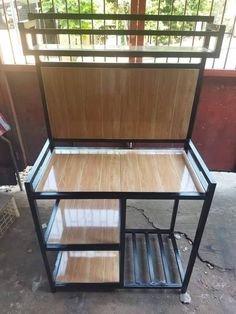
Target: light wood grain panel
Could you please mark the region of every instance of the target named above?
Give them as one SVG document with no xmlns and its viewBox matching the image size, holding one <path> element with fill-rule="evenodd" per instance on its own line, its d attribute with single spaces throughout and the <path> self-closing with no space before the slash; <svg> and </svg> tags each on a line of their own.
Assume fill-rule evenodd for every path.
<svg viewBox="0 0 236 314">
<path fill-rule="evenodd" d="M 177 85 L 179 78 L 180 72 L 184 71 L 184 75 L 188 74 L 184 70 L 177 70 L 165 69 L 167 70 L 162 70 L 160 75 L 159 80 L 157 91 L 157 104 L 155 107 L 154 131 L 154 134 L 161 134 L 161 138 L 167 138 L 165 139 L 174 138 L 179 138 L 177 135 L 171 133 L 170 130 L 171 130 L 172 118 L 175 107 L 176 95 L 179 93 L 183 92 L 183 86 L 180 91 L 177 89 Z M 192 104 L 188 103 L 185 103 L 185 106 L 190 106 L 192 109 Z M 183 134 L 185 134 L 186 130 L 185 131 L 181 136 L 180 138 L 186 137 Z M 178 113 L 182 116 L 181 112 Z"/>
<path fill-rule="evenodd" d="M 164 188 L 161 181 L 160 175 L 156 166 L 154 157 L 150 154 L 151 155 L 142 155 L 138 154 L 137 157 L 138 161 L 139 173 L 140 180 L 141 182 L 142 192 L 147 192 L 151 190 L 158 190 L 156 191 L 164 192 Z"/>
<path fill-rule="evenodd" d="M 87 68 L 66 68 L 44 67 L 42 71 L 43 78 L 52 133 L 55 138 L 108 138 L 115 139 L 119 138 L 148 139 L 182 139 L 186 138 L 198 74 L 198 69 L 157 69 Z"/>
<path fill-rule="evenodd" d="M 111 243 L 119 243 L 119 200 L 98 199 L 92 200 L 61 200 L 49 235 L 47 243 L 52 244 L 88 244 Z"/>
<path fill-rule="evenodd" d="M 36 189 L 38 191 L 87 191 L 110 192 L 114 191 L 123 192 L 196 192 L 196 191 L 203 192 L 203 189 L 193 169 L 190 164 L 184 151 L 163 150 L 109 150 L 98 153 L 81 150 L 79 153 L 54 153 Z"/>
<path fill-rule="evenodd" d="M 121 170 L 120 174 L 121 176 L 121 183 L 120 190 L 123 191 L 133 191 L 137 190 L 141 191 L 142 187 L 141 186 L 139 171 L 140 172 L 138 165 L 137 157 L 136 154 L 122 154 L 121 156 L 120 154 L 121 161 L 120 159 L 121 165 Z"/>
<path fill-rule="evenodd" d="M 87 283 L 100 283 L 119 282 L 119 252 L 107 251 L 63 251 L 62 255 L 58 270 L 56 277 L 56 282 Z"/>
<path fill-rule="evenodd" d="M 186 75 L 186 73 L 181 70 L 178 74 L 178 78 L 176 88 L 175 101 L 173 106 L 172 115 L 170 122 L 170 126 L 169 131 L 170 137 L 175 136 L 180 139 L 183 133 L 184 135 L 189 125 L 189 119 L 191 115 L 192 107 L 185 104 L 193 103 L 194 99 L 196 84 L 198 76 L 198 71 L 192 71 Z"/>
<path fill-rule="evenodd" d="M 155 155 L 153 156 L 157 171 L 160 177 L 161 183 L 161 184 L 164 188 L 165 192 L 167 190 L 172 191 L 176 189 L 181 191 L 180 186 L 180 181 L 173 168 L 170 161 L 170 156 L 172 155 L 164 155 L 158 154 L 160 155 Z"/>
<path fill-rule="evenodd" d="M 101 183 L 100 187 L 100 191 L 115 191 L 119 190 L 119 189 L 121 185 L 121 179 L 120 172 L 121 166 L 120 159 L 120 155 L 116 154 L 103 154 L 102 157 L 102 168 L 100 169 L 101 173 L 101 178 L 100 183 Z"/>
</svg>

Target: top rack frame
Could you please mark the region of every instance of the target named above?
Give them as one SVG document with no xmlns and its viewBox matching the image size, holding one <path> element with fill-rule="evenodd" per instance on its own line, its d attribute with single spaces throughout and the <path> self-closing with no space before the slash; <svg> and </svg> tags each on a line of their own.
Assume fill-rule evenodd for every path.
<svg viewBox="0 0 236 314">
<path fill-rule="evenodd" d="M 184 16 L 162 15 L 146 15 L 124 14 L 100 14 L 46 13 L 29 13 L 29 21 L 20 22 L 19 26 L 24 54 L 38 56 L 71 56 L 112 57 L 152 57 L 156 58 L 167 57 L 183 57 L 198 58 L 219 57 L 221 47 L 226 26 L 213 24 L 214 17 L 210 16 Z M 152 46 L 118 46 L 96 45 L 80 46 L 53 44 L 38 43 L 37 35 L 60 35 L 58 34 L 76 35 L 92 35 L 90 36 L 100 35 L 104 36 L 111 35 L 120 36 L 118 35 L 139 36 L 179 36 L 192 37 L 197 36 L 204 37 L 204 41 L 202 47 Z M 93 20 L 136 21 L 140 21 L 145 22 L 150 21 L 163 22 L 181 22 L 206 23 L 204 30 L 187 30 L 158 30 L 124 29 L 120 30 L 114 29 L 87 29 L 79 28 L 77 29 L 45 28 L 42 22 L 46 20 Z M 215 44 L 213 49 L 209 48 L 210 39 L 214 37 L 216 39 Z M 30 33 L 32 40 L 32 45 L 28 44 L 27 37 Z"/>
</svg>

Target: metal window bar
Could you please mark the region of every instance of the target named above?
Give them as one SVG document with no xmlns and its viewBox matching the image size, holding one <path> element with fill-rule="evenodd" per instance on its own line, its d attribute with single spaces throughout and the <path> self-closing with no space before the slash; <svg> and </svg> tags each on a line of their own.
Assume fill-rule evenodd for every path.
<svg viewBox="0 0 236 314">
<path fill-rule="evenodd" d="M 227 4 L 227 0 L 224 0 L 224 5 L 222 14 L 221 19 L 221 24 L 223 22 L 226 8 Z M 214 68 L 215 63 L 215 59 L 214 59 L 212 64 L 212 68 Z M 232 39 L 232 34 L 231 37 Z"/>
<path fill-rule="evenodd" d="M 105 16 L 106 13 L 106 0 L 103 0 L 103 12 Z M 104 35 L 104 48 L 106 48 L 106 35 Z M 104 18 L 104 29 L 106 29 L 106 22 Z M 106 62 L 106 57 L 104 57 L 104 62 Z"/>
<path fill-rule="evenodd" d="M 199 15 L 199 12 L 201 0 L 198 0 L 197 7 L 196 15 Z M 194 46 L 195 40 L 195 36 L 193 36 L 192 41 L 192 46 Z M 197 27 L 197 23 L 195 23 L 194 29 L 195 31 Z M 192 59 L 191 57 L 189 61 L 191 64 Z"/>
<path fill-rule="evenodd" d="M 6 11 L 4 0 L 2 0 L 2 8 L 3 12 L 7 27 L 8 36 L 10 41 L 11 51 L 13 58 L 15 64 L 16 62 L 15 55 L 14 53 L 13 44 L 11 36 L 10 26 L 9 23 Z"/>
<path fill-rule="evenodd" d="M 171 12 L 170 15 L 173 15 L 174 7 L 174 0 L 172 0 L 171 8 Z M 166 45 L 170 46 L 171 40 L 171 36 L 169 36 L 168 40 L 168 44 Z M 171 21 L 167 24 L 169 24 L 169 28 L 171 31 L 171 25 L 172 27 Z M 166 59 L 167 64 L 169 59 L 167 58 L 166 58 Z"/>
<path fill-rule="evenodd" d="M 183 15 L 186 15 L 187 9 L 187 0 L 185 0 L 184 9 Z M 180 46 L 179 44 L 180 48 L 182 46 L 183 36 L 181 36 L 180 39 Z M 181 29 L 184 30 L 185 21 L 184 23 L 183 21 Z M 178 64 L 180 62 L 180 58 L 178 58 Z"/>
<path fill-rule="evenodd" d="M 161 0 L 159 0 L 158 3 L 158 9 L 157 14 L 160 15 L 160 6 Z M 155 29 L 159 30 L 159 21 L 157 21 L 157 28 Z M 158 42 L 158 36 L 156 36 L 156 46 Z M 157 58 L 155 58 L 154 60 L 155 64 L 157 62 Z"/>
<path fill-rule="evenodd" d="M 91 13 L 94 13 L 93 6 L 93 0 L 91 0 Z M 94 43 L 95 43 L 94 39 L 94 35 L 92 35 L 92 39 L 91 37 L 93 47 L 94 47 Z M 92 22 L 92 29 L 94 29 L 94 20 L 90 21 Z M 93 57 L 93 61 L 95 61 L 95 57 Z"/>
<path fill-rule="evenodd" d="M 68 12 L 68 1 L 66 0 L 65 3 L 65 10 L 67 14 Z M 71 36 L 69 33 L 67 36 L 68 38 L 69 46 L 71 46 Z M 67 28 L 69 29 L 70 28 L 69 21 L 67 18 Z M 70 61 L 72 61 L 72 57 L 70 57 Z"/>
<path fill-rule="evenodd" d="M 78 9 L 79 15 L 81 12 L 81 4 L 80 0 L 78 0 Z M 81 49 L 83 44 L 82 36 L 81 34 L 80 37 L 80 41 Z M 82 27 L 81 18 L 80 20 L 79 18 L 79 24 L 80 30 Z M 81 57 L 82 63 L 84 61 L 83 56 Z"/>
<path fill-rule="evenodd" d="M 228 59 L 229 54 L 232 40 L 233 39 L 233 35 L 232 34 L 234 34 L 236 22 L 236 14 L 235 16 L 232 29 L 232 33 L 229 40 L 228 46 L 227 49 L 226 56 L 224 64 L 224 68 L 225 70 L 226 66 Z"/>
</svg>

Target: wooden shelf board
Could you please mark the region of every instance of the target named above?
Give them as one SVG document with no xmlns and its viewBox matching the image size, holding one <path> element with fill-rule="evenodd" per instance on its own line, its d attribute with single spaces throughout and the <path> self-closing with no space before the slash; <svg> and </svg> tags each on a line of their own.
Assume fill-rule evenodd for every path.
<svg viewBox="0 0 236 314">
<path fill-rule="evenodd" d="M 173 150 L 169 149 L 161 150 L 126 150 L 110 149 L 104 150 L 100 149 L 57 149 L 53 153 L 51 158 L 42 176 L 36 189 L 39 192 L 67 192 L 71 191 L 100 192 L 205 192 L 199 181 L 196 174 L 183 150 Z"/>
<path fill-rule="evenodd" d="M 62 255 L 58 267 L 56 277 L 56 283 L 102 283 L 119 282 L 119 253 L 112 251 L 65 251 L 61 253 Z"/>
<path fill-rule="evenodd" d="M 119 229 L 119 201 L 117 200 L 89 199 L 91 200 L 60 200 L 58 207 L 47 242 L 49 244 L 96 244 L 119 243 L 119 238 L 120 234 Z"/>
<path fill-rule="evenodd" d="M 199 69 L 150 69 L 139 68 L 133 69 L 112 67 L 108 68 L 101 67 L 95 68 L 49 66 L 45 65 L 42 69 L 42 77 L 44 86 L 51 132 L 54 139 L 154 139 L 170 139 L 182 140 L 187 137 L 196 86 L 199 74 Z"/>
</svg>

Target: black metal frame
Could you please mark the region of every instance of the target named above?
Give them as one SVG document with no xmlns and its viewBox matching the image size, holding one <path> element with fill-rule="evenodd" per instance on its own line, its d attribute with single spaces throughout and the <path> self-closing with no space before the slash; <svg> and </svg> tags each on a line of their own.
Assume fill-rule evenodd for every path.
<svg viewBox="0 0 236 314">
<path fill-rule="evenodd" d="M 41 62 L 38 55 L 63 55 L 57 50 L 48 50 L 43 52 L 39 50 L 29 50 L 26 41 L 26 34 L 31 33 L 36 43 L 36 32 L 46 34 L 48 30 L 33 29 L 36 25 L 34 21 L 20 23 L 22 44 L 25 53 L 35 55 L 38 75 L 44 108 L 49 139 L 45 144 L 38 158 L 35 163 L 25 184 L 27 194 L 38 239 L 51 290 L 52 291 L 83 289 L 98 289 L 131 288 L 180 289 L 182 294 L 186 292 L 197 255 L 216 185 L 212 178 L 210 173 L 197 150 L 191 140 L 192 133 L 200 92 L 205 61 L 206 57 L 219 55 L 224 33 L 224 26 L 220 26 L 216 31 L 207 31 L 203 33 L 205 37 L 204 50 L 196 52 L 196 57 L 201 58 L 201 62 L 196 64 L 167 64 L 129 63 L 125 64 L 62 62 Z M 199 69 L 199 73 L 187 137 L 183 139 L 163 139 L 159 140 L 135 139 L 58 139 L 52 137 L 47 109 L 41 72 L 43 66 L 111 67 L 174 68 L 193 68 Z M 158 145 L 165 144 L 181 146 L 185 151 L 192 166 L 205 192 L 202 192 L 111 192 L 37 192 L 36 187 L 47 165 L 53 150 L 58 148 L 63 149 L 71 146 L 80 147 L 85 142 L 88 148 L 90 142 L 101 148 L 101 143 L 111 142 L 117 149 L 132 148 L 137 144 L 148 143 Z M 60 199 L 120 199 L 120 242 L 113 244 L 83 244 L 53 245 L 46 242 L 54 219 Z M 120 278 L 118 283 L 105 283 L 101 284 L 89 283 L 56 283 L 54 278 L 60 261 L 60 254 L 59 252 L 54 273 L 52 273 L 46 251 L 67 251 L 69 250 L 110 250 L 119 251 Z M 174 205 L 169 229 L 126 229 L 125 221 L 126 217 L 126 202 L 131 199 L 155 199 L 174 200 Z M 188 264 L 185 273 L 182 266 L 180 256 L 174 234 L 176 217 L 180 200 L 203 200 L 203 204 Z M 140 20 L 197 21 L 213 22 L 213 18 L 203 16 L 199 17 L 179 16 L 115 15 L 53 14 L 30 14 L 29 19 L 61 18 L 66 19 L 117 19 Z M 140 277 L 136 237 L 139 233 L 145 237 L 148 270 L 151 281 L 141 282 Z M 36 201 L 41 199 L 55 199 L 55 204 L 45 235 L 41 226 L 38 207 Z M 162 239 L 163 235 L 169 235 L 179 275 L 180 283 L 170 281 L 170 272 Z M 124 277 L 125 249 L 126 238 L 130 233 L 132 238 L 134 272 L 135 282 L 128 282 Z M 153 253 L 150 244 L 150 235 L 156 235 L 159 245 L 162 263 L 165 276 L 165 282 L 157 280 L 154 273 Z M 195 53 L 190 51 L 180 52 L 156 51 L 150 53 L 156 57 L 164 56 L 185 57 L 194 57 Z M 111 56 L 117 56 L 124 54 L 128 56 L 145 56 L 145 52 L 141 50 L 137 53 L 126 51 L 112 51 Z M 216 48 L 214 52 L 208 51 L 210 36 L 217 36 Z M 88 50 L 68 50 L 68 55 L 88 55 Z M 136 35 L 145 35 L 144 31 L 132 31 Z M 91 55 L 96 56 L 99 51 L 93 50 Z M 192 36 L 197 34 L 202 32 L 191 32 Z M 102 56 L 110 55 L 103 51 Z M 183 35 L 190 32 L 179 32 Z M 117 147 L 118 142 L 122 147 Z M 55 33 L 54 29 L 49 31 Z M 60 146 L 61 142 L 64 147 Z"/>
<path fill-rule="evenodd" d="M 194 168 L 197 176 L 203 187 L 206 188 L 205 192 L 185 193 L 172 193 L 164 192 L 160 193 L 146 192 L 46 192 L 36 192 L 35 189 L 39 180 L 47 165 L 47 161 L 53 150 L 50 147 L 49 141 L 47 141 L 32 169 L 28 179 L 25 183 L 28 198 L 45 266 L 50 286 L 52 292 L 63 290 L 72 290 L 76 289 L 89 290 L 124 288 L 174 289 L 180 289 L 182 293 L 186 292 L 193 268 L 211 204 L 216 184 L 211 177 L 210 173 L 191 140 L 186 142 L 186 150 L 187 154 L 191 155 L 190 163 Z M 120 199 L 120 243 L 114 244 L 48 244 L 47 239 L 54 220 L 58 205 L 61 199 Z M 120 252 L 120 279 L 119 283 L 92 284 L 76 283 L 56 283 L 52 274 L 46 252 L 49 251 L 67 251 L 71 250 L 111 250 Z M 174 200 L 174 204 L 170 226 L 168 229 L 126 229 L 125 225 L 126 209 L 126 201 L 132 199 L 155 199 Z M 198 225 L 193 244 L 191 253 L 185 274 L 184 272 L 180 256 L 174 234 L 175 223 L 180 200 L 204 200 Z M 140 278 L 140 269 L 138 263 L 137 250 L 135 244 L 137 234 L 144 234 L 147 245 L 147 252 L 150 277 L 150 282 L 144 282 L 136 279 L 135 282 L 127 282 L 124 277 L 125 245 L 125 235 L 132 234 L 133 242 L 134 265 L 135 271 L 135 278 Z M 152 253 L 148 244 L 150 234 L 156 234 L 160 247 L 163 267 L 166 278 L 166 282 L 154 280 L 153 269 L 154 267 Z M 180 283 L 171 282 L 170 277 L 170 270 L 167 264 L 167 257 L 162 242 L 162 235 L 169 235 L 174 253 L 177 267 L 180 279 Z M 55 204 L 45 234 L 43 232 L 40 221 L 38 207 L 36 201 L 40 199 L 55 199 Z M 58 267 L 58 261 L 55 270 Z M 59 252 L 58 258 L 61 256 Z"/>
</svg>

